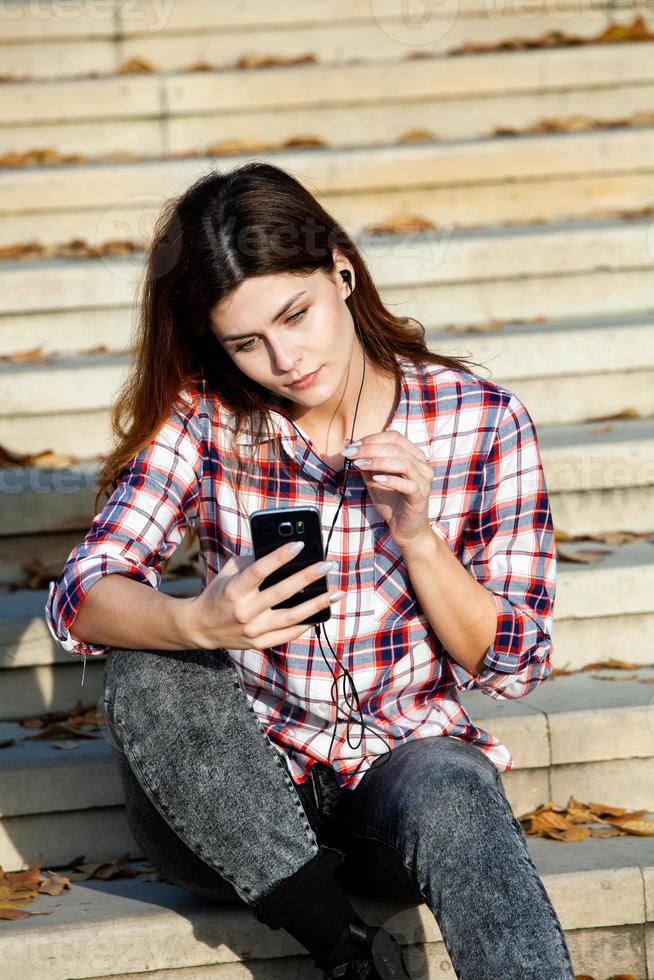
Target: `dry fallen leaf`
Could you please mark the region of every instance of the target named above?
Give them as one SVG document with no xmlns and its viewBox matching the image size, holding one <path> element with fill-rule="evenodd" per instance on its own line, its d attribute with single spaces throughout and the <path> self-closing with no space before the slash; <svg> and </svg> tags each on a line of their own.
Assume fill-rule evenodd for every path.
<svg viewBox="0 0 654 980">
<path fill-rule="evenodd" d="M 615 658 L 609 658 L 608 660 L 590 663 L 581 668 L 581 671 L 587 671 L 600 668 L 605 668 L 629 670 L 639 669 L 642 665 L 631 662 L 625 661 Z"/>
<path fill-rule="evenodd" d="M 585 38 L 575 35 L 569 35 L 557 30 L 549 31 L 537 38 L 515 37 L 505 38 L 498 42 L 485 43 L 469 42 L 448 52 L 452 55 L 505 50 L 529 49 L 604 43 L 643 41 L 654 40 L 654 34 L 650 31 L 647 23 L 642 16 L 638 16 L 629 24 L 611 23 L 593 38 Z"/>
<path fill-rule="evenodd" d="M 317 59 L 315 54 L 309 53 L 292 57 L 286 57 L 277 55 L 249 54 L 246 53 L 237 59 L 234 63 L 235 68 L 248 70 L 261 68 L 276 67 L 284 67 L 309 63 L 317 63 Z"/>
<path fill-rule="evenodd" d="M 104 723 L 104 717 L 97 713 L 96 707 L 94 703 L 83 705 L 79 700 L 74 707 L 68 711 L 63 710 L 50 712 L 20 720 L 21 727 L 32 729 L 41 729 L 37 734 L 26 736 L 24 740 L 47 739 L 55 738 L 60 735 L 74 735 L 73 741 L 80 739 L 97 738 L 100 728 Z"/>
<path fill-rule="evenodd" d="M 134 869 L 127 867 L 129 852 L 114 860 L 85 863 L 71 863 L 71 870 L 68 876 L 71 881 L 78 882 L 84 881 L 94 878 L 104 880 L 125 877 L 134 877 L 138 874 Z"/>
<path fill-rule="evenodd" d="M 633 680 L 638 678 L 638 674 L 630 674 L 621 676 L 609 675 L 595 674 L 591 674 L 592 679 L 596 679 L 604 681 L 610 681 L 612 682 Z"/>
<path fill-rule="evenodd" d="M 66 876 L 54 874 L 49 871 L 41 872 L 42 855 L 39 854 L 33 866 L 21 871 L 5 872 L 0 865 L 0 919 L 7 920 L 23 919 L 35 915 L 48 915 L 52 912 L 32 912 L 22 907 L 32 902 L 39 894 L 60 895 L 64 890 L 72 887 L 70 881 Z M 42 873 L 46 877 L 41 881 Z"/>
<path fill-rule="evenodd" d="M 362 228 L 363 233 L 370 235 L 385 234 L 396 234 L 414 231 L 431 230 L 437 230 L 438 226 L 431 221 L 418 216 L 399 216 L 394 218 L 390 218 L 383 222 L 366 225 Z"/>
<path fill-rule="evenodd" d="M 438 138 L 432 131 L 421 129 L 416 129 L 407 131 L 396 138 L 396 143 L 400 144 L 427 141 L 432 141 Z"/>
<path fill-rule="evenodd" d="M 620 829 L 612 827 L 598 828 L 590 827 L 590 836 L 600 838 L 610 838 L 620 836 L 624 836 L 624 834 Z"/>
<path fill-rule="evenodd" d="M 566 830 L 549 829 L 545 834 L 547 838 L 560 840 L 566 842 L 574 842 L 586 839 L 590 837 L 590 830 L 585 827 L 573 827 Z"/>
<path fill-rule="evenodd" d="M 0 167 L 37 166 L 56 164 L 86 163 L 92 160 L 90 156 L 75 154 L 61 154 L 57 149 L 47 148 L 34 148 L 30 150 L 19 152 L 10 152 L 0 155 Z"/>
<path fill-rule="evenodd" d="M 585 803 L 575 799 L 571 794 L 565 807 L 559 806 L 550 801 L 518 817 L 527 835 L 544 837 L 568 843 L 586 839 L 590 837 L 607 838 L 632 834 L 638 836 L 654 836 L 654 820 L 642 819 L 648 815 L 648 810 L 628 811 L 624 808 L 593 802 Z M 607 827 L 586 826 L 596 823 L 610 824 Z"/>
<path fill-rule="evenodd" d="M 269 145 L 261 141 L 241 139 L 239 140 L 228 140 L 211 144 L 206 146 L 205 151 L 205 155 L 216 155 L 238 153 L 244 153 L 256 151 L 264 151 L 270 149 Z"/>
<path fill-rule="evenodd" d="M 120 75 L 124 74 L 139 73 L 155 73 L 159 71 L 158 67 L 141 56 L 135 55 L 130 58 L 116 69 L 116 74 Z"/>
<path fill-rule="evenodd" d="M 612 552 L 608 549 L 594 549 L 590 548 L 574 550 L 564 548 L 557 545 L 557 557 L 569 561 L 584 563 L 586 564 L 599 562 Z"/>
<path fill-rule="evenodd" d="M 614 822 L 614 826 L 621 830 L 625 831 L 629 834 L 639 836 L 654 836 L 654 820 L 630 820 L 628 821 Z"/>
<path fill-rule="evenodd" d="M 37 466 L 45 468 L 55 467 L 67 467 L 79 461 L 77 457 L 69 456 L 63 456 L 55 453 L 50 450 L 46 450 L 36 454 L 20 454 L 12 453 L 4 447 L 0 446 L 0 467 L 11 466 L 17 465 L 22 467 Z"/>
</svg>

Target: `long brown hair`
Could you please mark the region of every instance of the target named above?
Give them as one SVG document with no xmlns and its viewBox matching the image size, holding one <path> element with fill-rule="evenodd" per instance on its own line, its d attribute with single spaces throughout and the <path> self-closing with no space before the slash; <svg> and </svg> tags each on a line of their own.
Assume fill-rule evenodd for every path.
<svg viewBox="0 0 654 980">
<path fill-rule="evenodd" d="M 253 161 L 225 173 L 215 171 L 201 177 L 179 197 L 166 202 L 158 218 L 142 279 L 133 363 L 110 412 L 115 445 L 99 471 L 95 509 L 103 492 L 109 497 L 118 484 L 122 471 L 157 435 L 182 390 L 192 381 L 205 381 L 234 418 L 234 439 L 246 428 L 257 439 L 271 434 L 270 391 L 242 373 L 210 329 L 210 310 L 248 277 L 281 273 L 309 275 L 319 269 L 330 275 L 334 268 L 334 247 L 352 262 L 356 287 L 346 301 L 358 324 L 360 340 L 370 361 L 383 373 L 399 378 L 398 357 L 470 372 L 469 361 L 430 352 L 425 343 L 425 328 L 413 318 L 396 316 L 385 308 L 362 257 L 346 231 L 291 174 L 272 164 Z M 242 459 L 236 451 L 244 476 L 252 459 Z"/>
</svg>

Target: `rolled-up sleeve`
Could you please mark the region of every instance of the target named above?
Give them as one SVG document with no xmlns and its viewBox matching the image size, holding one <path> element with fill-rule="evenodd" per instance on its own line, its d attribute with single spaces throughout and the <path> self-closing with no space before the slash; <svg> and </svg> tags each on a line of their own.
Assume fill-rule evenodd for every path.
<svg viewBox="0 0 654 980">
<path fill-rule="evenodd" d="M 166 421 L 154 439 L 122 471 L 118 484 L 100 513 L 96 515 L 86 536 L 71 552 L 58 579 L 49 583 L 49 594 L 45 609 L 45 620 L 52 637 L 65 651 L 82 656 L 97 656 L 106 652 L 108 646 L 84 643 L 71 636 L 70 628 L 82 602 L 95 582 L 105 575 L 118 573 L 142 582 L 156 589 L 160 587 L 163 565 L 183 539 L 186 527 L 193 527 L 197 517 L 201 475 L 201 434 L 193 409 L 176 403 Z"/>
<path fill-rule="evenodd" d="M 554 529 L 535 427 L 527 410 L 516 395 L 512 394 L 502 414 L 491 450 L 485 463 L 479 507 L 470 515 L 464 532 L 462 562 L 473 576 L 490 591 L 497 609 L 497 627 L 494 641 L 485 653 L 483 670 L 475 676 L 451 658 L 451 669 L 458 689 L 478 688 L 497 699 L 518 698 L 527 694 L 551 673 L 553 607 L 555 595 L 556 557 Z"/>
</svg>

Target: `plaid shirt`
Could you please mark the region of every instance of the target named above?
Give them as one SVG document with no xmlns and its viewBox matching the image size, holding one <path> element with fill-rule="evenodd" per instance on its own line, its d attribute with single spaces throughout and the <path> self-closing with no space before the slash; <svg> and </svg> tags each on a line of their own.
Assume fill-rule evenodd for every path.
<svg viewBox="0 0 654 980">
<path fill-rule="evenodd" d="M 491 592 L 497 607 L 497 633 L 477 676 L 453 660 L 420 608 L 402 555 L 369 497 L 361 473 L 352 467 L 327 556 L 340 564 L 329 580 L 347 593 L 322 626 L 325 657 L 333 661 L 324 633 L 353 677 L 366 729 L 344 700 L 343 679 L 339 679 L 339 717 L 351 715 L 350 723 L 339 722 L 330 761 L 340 785 L 354 789 L 376 756 L 408 739 L 446 734 L 474 742 L 501 772 L 512 768 L 512 755 L 497 737 L 473 725 L 456 694 L 475 687 L 495 699 L 524 697 L 550 674 L 556 560 L 553 526 L 534 424 L 526 408 L 513 392 L 471 373 L 399 359 L 403 374 L 400 401 L 389 425 L 425 452 L 434 472 L 428 521 L 473 577 Z M 181 542 L 188 524 L 198 535 L 203 589 L 232 555 L 253 554 L 248 521 L 238 510 L 232 484 L 234 418 L 203 381 L 187 385 L 155 439 L 135 457 L 82 542 L 72 550 L 58 579 L 50 583 L 45 622 L 61 648 L 81 657 L 102 655 L 108 647 L 75 641 L 68 630 L 87 591 L 101 576 L 116 572 L 159 588 L 162 564 Z M 336 714 L 330 691 L 333 679 L 312 629 L 296 640 L 263 650 L 227 649 L 249 701 L 296 783 L 304 782 L 315 761 L 327 762 Z M 247 510 L 305 505 L 318 508 L 325 542 L 342 493 L 342 477 L 324 463 L 281 411 L 271 411 L 280 460 L 266 441 L 257 443 L 257 469 L 242 493 Z M 240 437 L 241 448 L 254 447 L 254 435 L 245 431 Z"/>
</svg>

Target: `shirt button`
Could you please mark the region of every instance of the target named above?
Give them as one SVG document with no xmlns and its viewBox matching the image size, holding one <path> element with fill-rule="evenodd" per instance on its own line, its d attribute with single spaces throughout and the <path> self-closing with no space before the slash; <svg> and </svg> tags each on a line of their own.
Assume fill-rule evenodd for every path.
<svg viewBox="0 0 654 980">
<path fill-rule="evenodd" d="M 327 719 L 331 717 L 332 711 L 332 705 L 324 704 L 320 703 L 322 704 L 318 704 L 315 710 L 318 715 L 323 718 Z"/>
</svg>

